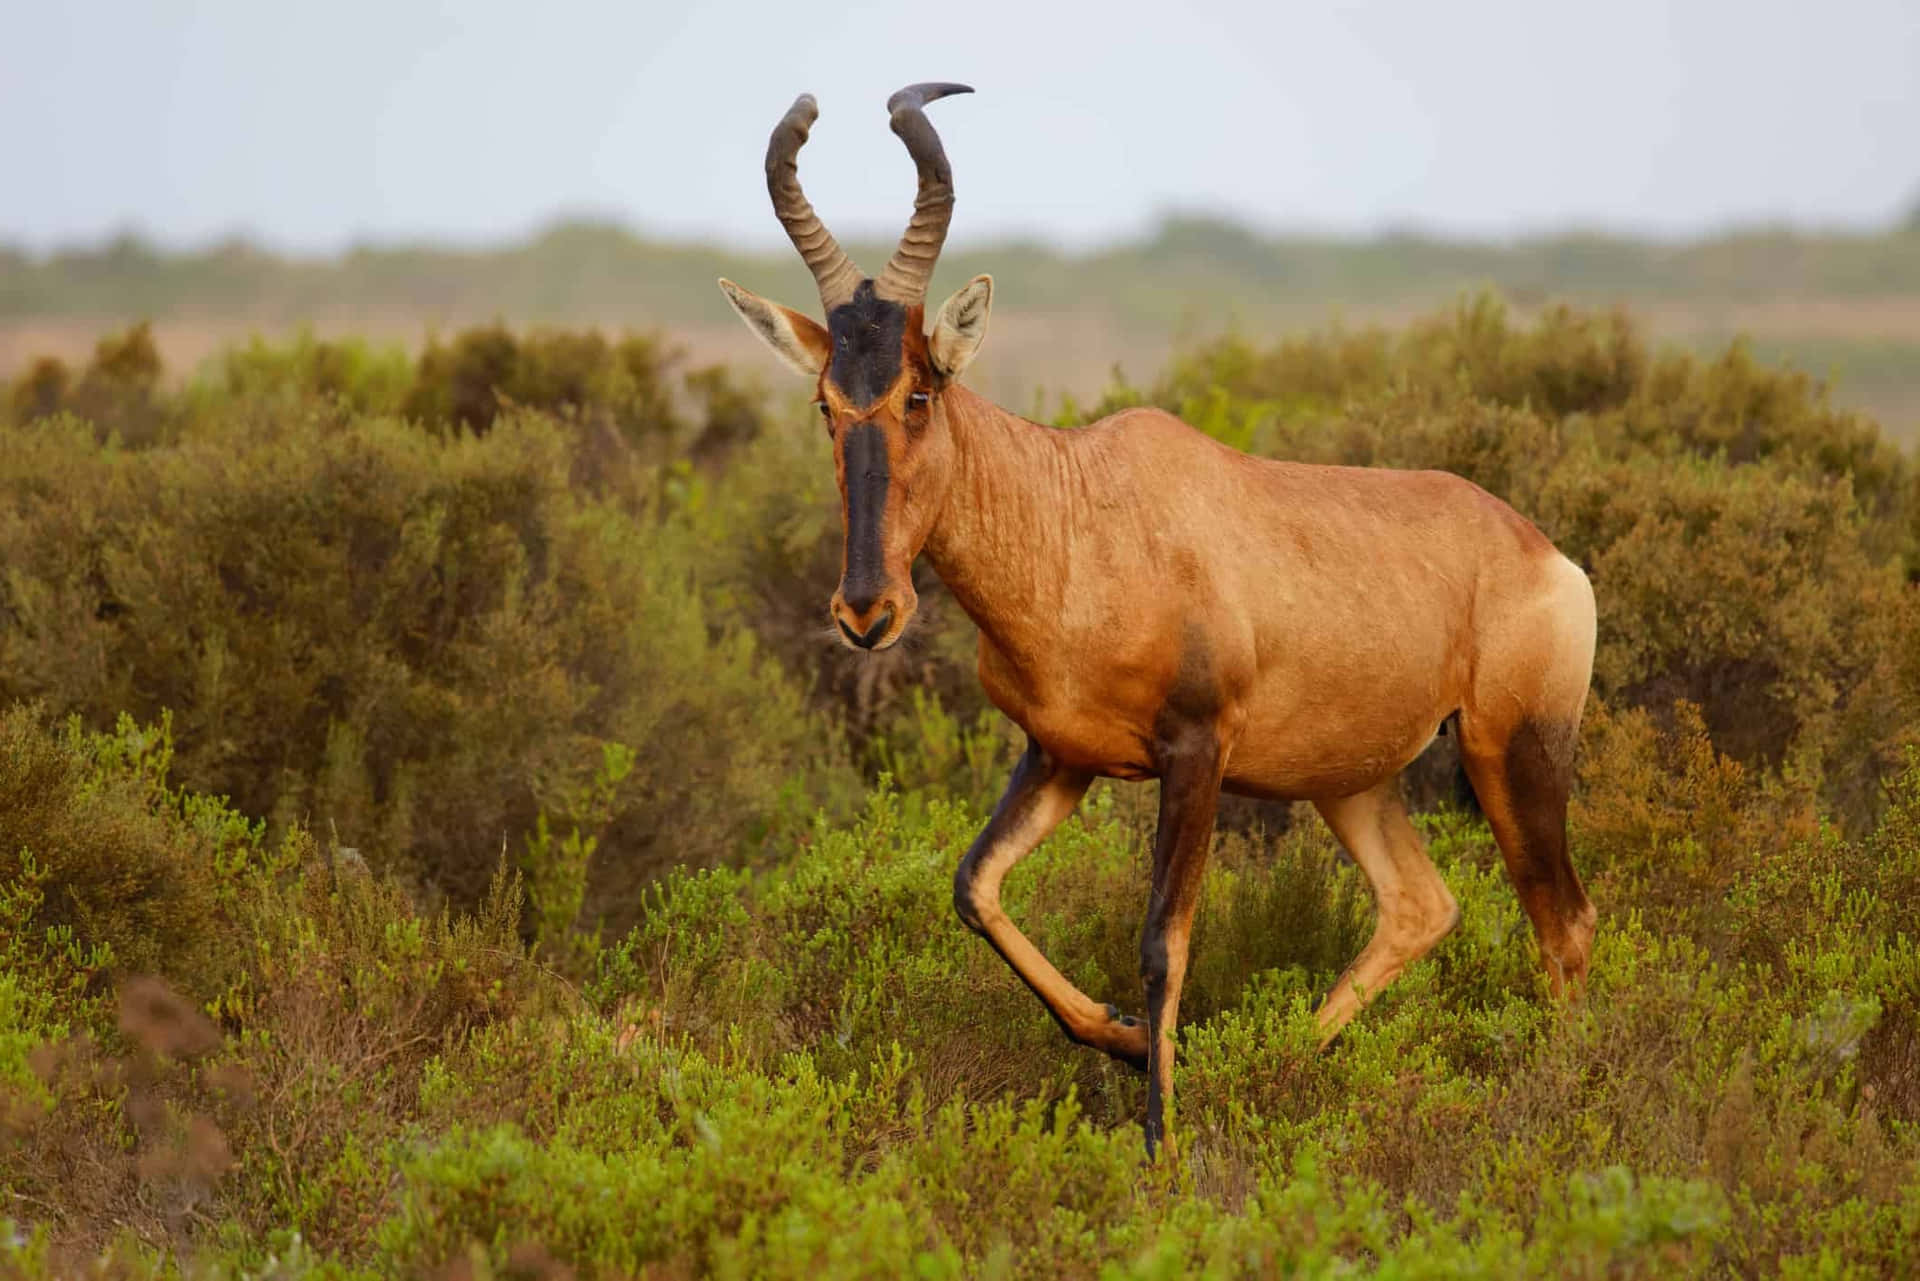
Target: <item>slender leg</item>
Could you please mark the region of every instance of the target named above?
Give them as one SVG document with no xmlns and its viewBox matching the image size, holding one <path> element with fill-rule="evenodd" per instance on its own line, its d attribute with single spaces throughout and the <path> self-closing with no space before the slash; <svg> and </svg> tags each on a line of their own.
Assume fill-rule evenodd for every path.
<svg viewBox="0 0 1920 1281">
<path fill-rule="evenodd" d="M 1571 781 L 1572 741 L 1578 730 L 1561 725 L 1545 729 L 1525 721 L 1502 736 L 1477 725 L 1462 732 L 1462 762 L 1500 848 L 1508 875 L 1535 930 L 1550 988 L 1556 996 L 1580 993 L 1586 980 L 1597 915 L 1568 856 L 1566 817 Z"/>
<path fill-rule="evenodd" d="M 1406 813 L 1394 778 L 1362 794 L 1315 803 L 1326 821 L 1367 877 L 1377 904 L 1377 923 L 1369 942 L 1328 993 L 1317 1015 L 1323 1048 L 1375 996 L 1406 967 L 1428 951 L 1458 923 L 1458 907 L 1424 849 Z"/>
<path fill-rule="evenodd" d="M 964 923 L 991 943 L 994 948 L 1043 1003 L 1068 1037 L 1137 1067 L 1146 1067 L 1148 1052 L 1146 1029 L 1137 1020 L 1121 1017 L 1113 1007 L 1094 1001 L 1063 976 L 1011 921 L 1000 904 L 1000 888 L 1009 870 L 1030 853 L 1074 809 L 1092 779 L 1088 774 L 1062 768 L 1031 739 L 994 814 L 957 867 L 954 888 L 955 909 Z"/>
<path fill-rule="evenodd" d="M 1214 725 L 1195 726 L 1163 745 L 1161 804 L 1155 842 L 1151 892 L 1141 946 L 1141 964 L 1148 1016 L 1148 1092 L 1145 1136 L 1150 1160 L 1166 1134 L 1172 1094 L 1173 1038 L 1187 965 L 1192 920 L 1211 839 L 1225 760 Z"/>
</svg>

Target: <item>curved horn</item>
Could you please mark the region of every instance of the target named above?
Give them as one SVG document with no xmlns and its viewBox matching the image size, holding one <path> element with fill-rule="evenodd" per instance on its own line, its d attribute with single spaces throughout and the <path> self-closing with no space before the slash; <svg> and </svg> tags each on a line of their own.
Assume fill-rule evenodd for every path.
<svg viewBox="0 0 1920 1281">
<path fill-rule="evenodd" d="M 918 169 L 919 183 L 914 212 L 896 250 L 874 286 L 878 297 L 909 305 L 924 304 L 929 283 L 950 223 L 954 198 L 951 170 L 938 135 L 923 111 L 925 105 L 950 94 L 974 92 L 970 86 L 952 83 L 920 83 L 901 89 L 887 101 L 891 128 L 906 146 Z"/>
<path fill-rule="evenodd" d="M 817 282 L 824 309 L 830 311 L 851 298 L 863 275 L 817 216 L 798 183 L 796 156 L 819 112 L 813 95 L 801 94 L 772 132 L 766 154 L 765 167 L 769 194 L 777 216 Z"/>
</svg>

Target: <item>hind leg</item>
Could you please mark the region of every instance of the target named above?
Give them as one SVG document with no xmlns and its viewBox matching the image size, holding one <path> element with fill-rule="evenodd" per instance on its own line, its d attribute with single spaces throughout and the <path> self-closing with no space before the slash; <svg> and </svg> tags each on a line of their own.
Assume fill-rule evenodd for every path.
<svg viewBox="0 0 1920 1281">
<path fill-rule="evenodd" d="M 1488 623 L 1480 636 L 1473 681 L 1458 719 L 1462 764 L 1493 831 L 1511 882 L 1535 930 L 1550 985 L 1556 994 L 1577 993 L 1585 983 L 1597 916 L 1569 859 L 1566 819 L 1574 750 L 1591 675 L 1595 638 L 1594 595 L 1583 572 L 1558 555 L 1542 563 L 1539 578 L 1516 586 L 1516 598 L 1488 611 Z"/>
<path fill-rule="evenodd" d="M 1552 719 L 1520 718 L 1510 728 L 1482 723 L 1475 725 L 1463 714 L 1461 736 L 1462 762 L 1501 851 L 1508 876 L 1535 931 L 1550 986 L 1556 995 L 1579 994 L 1587 975 L 1597 915 L 1569 858 L 1566 819 L 1571 780 L 1571 756 L 1578 723 L 1577 706 L 1570 720 L 1563 715 Z"/>
<path fill-rule="evenodd" d="M 1391 779 L 1357 796 L 1315 802 L 1322 816 L 1368 878 L 1377 905 L 1377 924 L 1367 945 L 1326 996 L 1317 1015 L 1323 1046 L 1402 970 L 1430 950 L 1458 922 L 1459 910 L 1406 814 L 1397 779 Z"/>
</svg>

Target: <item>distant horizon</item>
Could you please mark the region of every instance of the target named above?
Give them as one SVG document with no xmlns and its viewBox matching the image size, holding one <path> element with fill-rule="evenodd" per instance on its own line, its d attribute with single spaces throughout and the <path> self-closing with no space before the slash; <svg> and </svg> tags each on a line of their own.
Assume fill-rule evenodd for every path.
<svg viewBox="0 0 1920 1281">
<path fill-rule="evenodd" d="M 1065 258 L 1085 258 L 1150 243 L 1179 226 L 1216 226 L 1242 232 L 1259 241 L 1280 244 L 1363 244 L 1412 241 L 1443 245 L 1501 248 L 1562 241 L 1591 240 L 1676 248 L 1749 237 L 1784 236 L 1808 239 L 1872 238 L 1920 229 L 1920 196 L 1884 219 L 1814 220 L 1754 217 L 1688 229 L 1576 221 L 1495 231 L 1403 220 L 1361 227 L 1261 221 L 1229 210 L 1170 208 L 1150 214 L 1137 225 L 1103 237 L 1063 237 L 1039 228 L 984 229 L 969 235 L 955 229 L 948 243 L 958 253 L 1007 248 L 1036 249 Z M 792 251 L 769 212 L 770 233 L 763 238 L 703 236 L 668 226 L 653 226 L 614 211 L 560 209 L 521 228 L 497 232 L 385 232 L 351 236 L 330 244 L 289 243 L 253 228 L 239 228 L 203 237 L 168 237 L 132 221 L 98 233 L 42 242 L 0 231 L 0 249 L 43 261 L 56 256 L 100 254 L 117 244 L 130 243 L 165 257 L 192 257 L 238 248 L 289 261 L 329 262 L 359 252 L 496 253 L 535 243 L 568 229 L 617 232 L 641 243 L 676 250 L 707 250 L 731 256 L 762 257 Z M 880 245 L 890 240 L 898 229 L 852 227 L 838 236 L 849 245 Z"/>
</svg>

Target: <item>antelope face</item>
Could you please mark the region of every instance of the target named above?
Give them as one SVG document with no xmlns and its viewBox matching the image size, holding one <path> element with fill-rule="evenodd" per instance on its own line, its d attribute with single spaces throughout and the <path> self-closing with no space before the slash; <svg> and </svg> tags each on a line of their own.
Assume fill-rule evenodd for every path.
<svg viewBox="0 0 1920 1281">
<path fill-rule="evenodd" d="M 721 280 L 721 288 L 744 321 L 791 368 L 816 380 L 818 405 L 833 443 L 845 532 L 841 580 L 829 606 L 842 642 L 868 651 L 896 643 L 918 608 L 910 568 L 934 525 L 950 484 L 955 445 L 942 403 L 942 391 L 971 361 L 983 340 L 993 292 L 990 277 L 978 276 L 941 306 L 931 333 L 923 331 L 925 291 L 952 212 L 951 175 L 937 135 L 923 112 L 924 103 L 966 87 L 932 84 L 911 86 L 889 99 L 892 128 L 905 142 L 921 174 L 914 216 L 893 258 L 878 278 L 865 278 L 821 224 L 799 188 L 794 158 L 818 112 L 811 97 L 803 94 L 772 134 L 766 167 L 775 209 L 820 286 L 827 325 Z"/>
<path fill-rule="evenodd" d="M 833 351 L 820 381 L 819 407 L 833 441 L 845 532 L 841 581 L 829 607 L 843 641 L 862 649 L 884 649 L 898 639 L 918 607 L 910 570 L 944 502 L 951 476 L 954 445 L 940 393 L 957 369 L 941 359 L 921 329 L 922 309 L 884 301 L 863 281 L 852 300 L 830 313 L 828 328 Z"/>
</svg>

